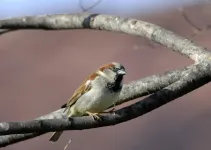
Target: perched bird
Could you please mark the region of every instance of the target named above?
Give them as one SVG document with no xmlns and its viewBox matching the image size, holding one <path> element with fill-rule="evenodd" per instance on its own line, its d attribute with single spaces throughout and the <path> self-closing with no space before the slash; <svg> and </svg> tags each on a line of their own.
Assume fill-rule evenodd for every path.
<svg viewBox="0 0 211 150">
<path fill-rule="evenodd" d="M 95 72 L 88 76 L 78 89 L 77 89 L 69 100 L 66 104 L 61 107 L 65 108 L 64 112 L 67 112 L 67 116 L 68 118 L 76 116 L 82 116 L 86 114 L 93 117 L 95 119 L 99 119 L 98 113 L 102 112 L 111 106 L 115 104 L 115 102 L 119 99 L 119 95 L 122 88 L 122 83 L 123 77 L 126 73 L 126 71 L 124 67 L 120 64 L 115 62 L 111 62 L 113 63 L 106 64 L 102 66 Z M 62 133 L 62 131 L 58 131 L 53 133 L 53 134 L 49 140 L 53 142 L 55 142 L 58 140 Z"/>
</svg>

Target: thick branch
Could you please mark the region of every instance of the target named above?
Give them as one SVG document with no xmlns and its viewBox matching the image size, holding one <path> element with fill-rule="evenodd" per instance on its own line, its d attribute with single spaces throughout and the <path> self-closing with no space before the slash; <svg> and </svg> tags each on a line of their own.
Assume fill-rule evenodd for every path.
<svg viewBox="0 0 211 150">
<path fill-rule="evenodd" d="M 185 67 L 182 69 L 180 69 L 172 71 L 168 71 L 161 75 L 154 75 L 138 80 L 130 82 L 132 83 L 126 84 L 124 85 L 122 90 L 120 94 L 120 100 L 115 104 L 118 105 L 130 101 L 137 98 L 151 94 L 175 82 L 181 78 L 183 73 L 189 69 L 193 67 L 193 65 L 190 66 L 186 67 Z"/>
<path fill-rule="evenodd" d="M 103 15 L 91 14 L 93 15 L 87 14 L 76 14 L 72 15 L 66 14 L 60 15 L 51 15 L 35 16 L 27 17 L 13 18 L 4 20 L 0 20 L 0 28 L 5 29 L 44 29 L 48 30 L 71 29 L 80 29 L 87 28 L 103 30 L 118 32 L 121 32 L 129 34 L 141 36 L 147 38 L 163 45 L 174 50 L 174 51 L 186 56 L 194 60 L 195 61 L 199 61 L 203 60 L 209 56 L 210 58 L 210 52 L 206 51 L 204 47 L 197 46 L 191 41 L 187 39 L 181 37 L 177 35 L 172 32 L 150 23 L 145 22 L 134 19 L 128 19 L 122 18 L 115 16 Z"/>
<path fill-rule="evenodd" d="M 87 116 L 83 117 L 73 117 L 70 121 L 58 119 L 44 120 L 36 120 L 28 122 L 22 122 L 16 123 L 18 122 L 2 123 L 0 125 L 0 134 L 22 133 L 33 132 L 38 132 L 36 131 L 44 132 L 66 130 L 79 130 L 99 127 L 118 124 L 135 118 L 145 114 L 165 104 L 170 102 L 175 99 L 184 95 L 189 92 L 190 92 L 207 83 L 211 80 L 211 72 L 206 71 L 211 69 L 211 65 L 209 61 L 205 62 L 201 62 L 200 64 L 194 66 L 190 69 L 183 73 L 183 77 L 181 79 L 165 88 L 142 100 L 132 105 L 126 107 L 122 109 L 116 111 L 115 114 L 103 114 L 103 121 L 94 121 L 91 117 Z M 0 140 L 0 147 L 7 145 Z"/>
<path fill-rule="evenodd" d="M 182 69 L 173 71 L 169 71 L 167 72 L 163 75 L 154 75 L 150 77 L 144 78 L 144 79 L 132 82 L 130 84 L 124 85 L 124 87 L 121 93 L 121 98 L 117 105 L 127 101 L 133 99 L 155 92 L 173 83 L 178 80 L 179 80 L 182 75 L 182 73 L 186 71 L 189 68 L 194 67 L 192 66 Z M 18 142 L 32 138 L 40 135 L 45 133 L 33 134 L 29 134 L 20 134 L 12 135 L 0 136 L 0 146 L 5 146 Z M 67 117 L 63 115 L 62 111 L 64 110 L 60 109 L 56 111 L 46 115 L 39 118 L 37 119 L 59 119 Z"/>
<path fill-rule="evenodd" d="M 200 65 L 193 65 L 189 67 L 187 67 L 191 70 L 184 69 L 183 71 L 179 72 L 179 70 L 170 72 L 163 76 L 157 76 L 156 78 L 155 74 L 152 78 L 156 80 L 150 80 L 150 77 L 144 79 L 143 82 L 139 81 L 140 85 L 137 85 L 137 87 L 141 87 L 142 84 L 148 87 L 149 92 L 153 92 L 152 91 L 161 89 L 168 85 L 169 85 L 177 80 L 182 76 L 186 75 L 190 70 L 194 72 L 196 72 L 200 70 Z M 0 136 L 0 147 L 9 145 L 18 142 L 46 133 L 44 132 L 40 132 L 42 133 L 32 134 L 33 133 L 25 134 L 18 134 L 12 135 Z M 39 118 L 37 119 L 43 119 L 41 120 L 48 119 L 63 119 L 67 117 L 62 113 L 64 111 L 61 109 L 54 112 Z M 73 118 L 77 120 L 73 120 L 75 125 L 75 122 L 88 124 L 87 125 L 87 126 L 92 125 L 96 125 L 96 122 L 93 123 L 90 117 L 84 117 L 80 118 Z M 142 107 L 140 108 L 136 104 L 129 107 L 136 107 L 140 109 L 138 111 L 147 113 L 148 112 L 150 112 L 145 107 L 146 102 L 147 103 L 151 103 L 150 105 L 153 103 L 149 101 L 151 100 L 148 98 L 143 101 Z M 7 127 L 9 127 L 9 126 L 5 124 L 0 124 L 0 126 L 2 130 L 1 134 L 15 133 Z M 105 118 L 113 118 L 113 121 L 116 120 L 117 115 L 121 115 L 122 111 L 122 110 L 116 112 L 116 115 L 109 115 L 107 114 Z M 130 90 L 127 91 L 127 87 L 122 95 L 123 101 L 130 97 L 128 97 L 124 99 L 124 95 L 126 95 L 130 93 Z M 206 72 L 203 71 L 204 67 L 202 67 L 202 71 L 199 72 L 200 76 L 198 77 L 201 78 L 202 76 L 206 76 Z M 145 90 L 141 91 L 138 91 L 134 90 L 133 92 L 137 93 L 135 94 L 140 94 L 141 92 L 145 93 Z M 195 78 L 199 79 L 196 77 L 194 77 L 198 75 L 194 75 L 191 79 L 192 82 L 194 78 Z M 151 86 L 147 86 L 147 83 L 152 85 Z M 167 85 L 162 84 L 161 85 L 162 81 Z M 126 86 L 128 86 L 129 90 L 130 88 L 130 84 Z M 154 107 L 153 105 L 153 109 L 154 109 L 160 106 Z M 123 108 L 123 112 L 125 112 L 124 110 L 127 108 Z M 108 125 L 108 124 L 104 122 L 103 124 Z M 77 125 L 78 128 L 82 125 Z M 154 102 L 156 102 L 155 98 L 154 97 Z M 10 130 L 4 130 L 5 128 Z M 136 114 L 134 117 L 137 117 Z M 128 119 L 126 118 L 125 122 Z M 159 80 L 159 79 L 163 79 L 163 80 Z M 160 104 L 158 105 L 162 105 L 164 104 Z M 153 86 L 154 84 L 155 88 Z M 120 122 L 122 122 L 121 119 Z M 184 80 L 187 78 L 183 79 Z M 190 86 L 193 87 L 195 86 Z M 183 89 L 178 89 L 181 90 Z M 63 123 L 65 122 L 64 120 Z M 116 123 L 111 123 L 114 124 Z"/>
<path fill-rule="evenodd" d="M 138 35 L 147 38 L 170 48 L 196 61 L 202 63 L 187 68 L 180 72 L 174 71 L 164 76 L 155 76 L 134 82 L 133 82 L 128 85 L 124 85 L 120 98 L 119 104 L 138 97 L 158 91 L 158 92 L 141 101 L 117 111 L 115 115 L 109 114 L 105 114 L 103 122 L 95 122 L 90 117 L 74 118 L 69 122 L 62 120 L 50 120 L 44 121 L 44 119 L 58 119 L 65 118 L 64 114 L 62 114 L 62 110 L 58 110 L 45 116 L 39 118 L 35 121 L 30 122 L 27 127 L 25 123 L 13 125 L 5 123 L 0 125 L 2 128 L 2 134 L 7 134 L 16 133 L 21 130 L 19 133 L 35 131 L 42 131 L 37 133 L 20 134 L 0 136 L 0 147 L 5 146 L 43 134 L 50 131 L 66 129 L 67 125 L 69 124 L 68 129 L 83 129 L 103 126 L 108 125 L 112 125 L 126 121 L 135 118 L 153 110 L 203 85 L 210 81 L 210 66 L 209 62 L 200 62 L 211 56 L 210 53 L 203 48 L 195 45 L 194 43 L 158 26 L 145 22 L 140 21 L 133 19 L 125 19 L 115 16 L 80 14 L 76 15 L 51 15 L 15 18 L 4 20 L 0 20 L 0 28 L 5 29 L 45 29 L 49 30 L 68 29 L 78 29 L 87 28 L 111 31 L 127 33 L 127 34 Z M 48 130 L 43 130 L 40 128 L 45 128 Z M 38 120 L 42 118 L 42 121 Z"/>
</svg>

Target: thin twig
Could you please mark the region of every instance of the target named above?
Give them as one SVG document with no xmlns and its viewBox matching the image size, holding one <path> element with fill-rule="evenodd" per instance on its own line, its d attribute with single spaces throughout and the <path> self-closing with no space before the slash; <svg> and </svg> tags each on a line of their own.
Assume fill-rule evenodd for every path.
<svg viewBox="0 0 211 150">
<path fill-rule="evenodd" d="M 104 0 L 99 0 L 95 2 L 95 3 L 90 6 L 86 8 L 83 6 L 82 1 L 83 0 L 79 0 L 79 5 L 83 12 L 85 12 L 92 9 L 103 1 Z"/>
<path fill-rule="evenodd" d="M 193 29 L 195 34 L 196 34 L 202 31 L 202 29 L 196 26 L 190 19 L 185 12 L 183 8 L 179 8 L 179 11 L 183 17 L 186 21 L 186 22 L 190 24 L 190 25 Z"/>
</svg>

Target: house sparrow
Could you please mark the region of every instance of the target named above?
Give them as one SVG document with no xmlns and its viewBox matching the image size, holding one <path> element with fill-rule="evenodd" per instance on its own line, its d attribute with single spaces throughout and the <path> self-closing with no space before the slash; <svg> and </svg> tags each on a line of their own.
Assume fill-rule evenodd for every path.
<svg viewBox="0 0 211 150">
<path fill-rule="evenodd" d="M 115 104 L 115 102 L 119 99 L 119 95 L 122 88 L 122 83 L 123 77 L 126 73 L 125 68 L 120 64 L 115 62 L 111 62 L 113 63 L 106 64 L 102 66 L 95 72 L 88 76 L 86 79 L 79 88 L 75 91 L 73 95 L 66 104 L 61 107 L 66 109 L 63 111 L 66 112 L 68 118 L 76 116 L 82 116 L 86 114 L 93 117 L 94 118 L 99 119 L 98 113 L 102 112 L 111 106 Z M 58 131 L 53 133 L 53 134 L 49 140 L 53 142 L 57 141 L 61 135 L 63 131 Z"/>
</svg>

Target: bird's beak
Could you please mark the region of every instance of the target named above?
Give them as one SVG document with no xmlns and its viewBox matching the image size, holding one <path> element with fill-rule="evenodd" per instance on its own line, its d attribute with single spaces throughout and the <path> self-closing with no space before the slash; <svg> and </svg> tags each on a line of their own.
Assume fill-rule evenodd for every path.
<svg viewBox="0 0 211 150">
<path fill-rule="evenodd" d="M 126 75 L 128 73 L 124 70 L 118 70 L 117 74 L 118 73 L 120 75 Z"/>
</svg>

